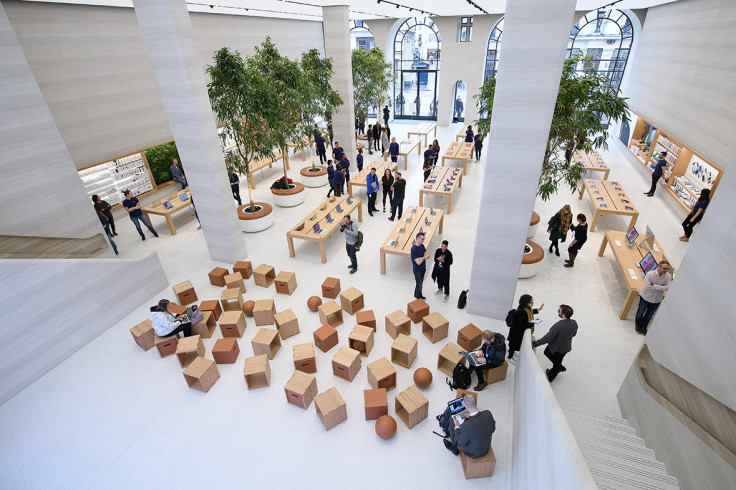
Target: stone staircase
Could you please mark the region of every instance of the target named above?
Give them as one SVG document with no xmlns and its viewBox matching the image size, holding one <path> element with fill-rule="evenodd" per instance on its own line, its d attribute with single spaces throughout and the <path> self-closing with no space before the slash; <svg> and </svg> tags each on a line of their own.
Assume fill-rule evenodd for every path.
<svg viewBox="0 0 736 490">
<path fill-rule="evenodd" d="M 605 416 L 589 415 L 562 407 L 563 411 L 596 483 L 600 489 L 629 489 L 662 490 L 679 489 L 678 480 L 667 473 L 665 465 L 657 460 L 653 451 L 646 447 L 644 440 L 638 437 L 634 428 L 630 427 L 626 420 Z"/>
</svg>

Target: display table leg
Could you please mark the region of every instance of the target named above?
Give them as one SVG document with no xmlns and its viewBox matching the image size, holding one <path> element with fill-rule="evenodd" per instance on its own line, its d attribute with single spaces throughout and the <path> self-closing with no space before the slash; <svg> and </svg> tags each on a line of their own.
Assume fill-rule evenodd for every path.
<svg viewBox="0 0 736 490">
<path fill-rule="evenodd" d="M 348 193 L 350 198 L 354 197 L 353 196 L 352 191 L 352 183 L 348 182 Z"/>
<path fill-rule="evenodd" d="M 443 232 L 443 228 L 444 216 L 442 216 L 442 217 L 439 224 L 439 233 L 442 234 Z"/>
<path fill-rule="evenodd" d="M 450 193 L 447 194 L 448 202 L 447 209 L 447 213 L 448 215 L 451 214 L 452 195 L 453 195 L 451 191 Z"/>
<path fill-rule="evenodd" d="M 579 200 L 582 200 L 584 191 L 585 189 L 585 185 L 583 182 L 583 186 L 582 184 L 579 195 Z"/>
<path fill-rule="evenodd" d="M 468 159 L 465 159 L 464 167 L 463 171 L 463 175 L 467 175 L 467 167 Z"/>
<path fill-rule="evenodd" d="M 295 257 L 295 252 L 293 238 L 287 233 L 286 237 L 287 239 L 287 243 L 290 257 Z"/>
<path fill-rule="evenodd" d="M 590 230 L 591 232 L 595 231 L 595 229 L 598 219 L 601 214 L 600 211 L 596 210 L 594 214 L 594 216 L 593 220 L 591 224 Z M 594 205 L 595 207 L 595 203 L 593 203 Z"/>
<path fill-rule="evenodd" d="M 419 206 L 421 207 L 423 206 L 423 202 L 424 190 L 420 191 Z"/>
<path fill-rule="evenodd" d="M 171 215 L 167 214 L 165 217 L 168 225 L 170 229 L 170 231 L 172 235 L 176 235 L 176 230 L 172 220 Z"/>
<path fill-rule="evenodd" d="M 633 228 L 636 223 L 637 222 L 639 213 L 637 212 L 636 214 L 632 216 L 632 218 L 630 222 L 629 229 Z"/>
<path fill-rule="evenodd" d="M 388 160 L 388 152 L 385 152 L 383 156 L 384 158 L 384 162 L 387 162 Z"/>
<path fill-rule="evenodd" d="M 634 290 L 630 290 L 627 296 L 620 312 L 619 317 L 622 320 L 626 320 L 634 301 L 638 295 L 638 291 Z"/>
<path fill-rule="evenodd" d="M 407 154 L 403 154 L 404 170 L 406 171 L 408 168 L 408 152 Z"/>
<path fill-rule="evenodd" d="M 608 243 L 608 238 L 606 234 L 605 233 L 598 252 L 598 256 L 601 257 L 604 255 L 605 249 Z"/>
<path fill-rule="evenodd" d="M 463 178 L 462 173 L 459 178 L 458 187 L 462 187 L 462 176 Z"/>
<path fill-rule="evenodd" d="M 445 158 L 447 157 L 443 156 L 442 159 L 442 161 L 441 166 L 444 167 L 445 165 Z"/>
<path fill-rule="evenodd" d="M 362 202 L 360 202 L 357 207 L 358 213 L 358 221 L 361 222 L 362 222 Z"/>
<path fill-rule="evenodd" d="M 319 240 L 320 253 L 321 257 L 321 261 L 323 264 L 326 263 L 327 257 L 326 259 L 326 254 L 325 239 L 320 239 L 322 240 Z"/>
<path fill-rule="evenodd" d="M 380 253 L 380 273 L 383 275 L 387 274 L 386 273 L 386 264 L 385 259 L 386 261 L 386 255 L 385 253 L 381 248 Z"/>
</svg>

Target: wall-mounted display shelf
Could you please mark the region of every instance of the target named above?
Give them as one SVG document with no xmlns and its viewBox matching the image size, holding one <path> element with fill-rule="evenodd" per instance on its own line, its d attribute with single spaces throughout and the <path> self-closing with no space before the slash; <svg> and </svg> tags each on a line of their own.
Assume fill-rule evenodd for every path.
<svg viewBox="0 0 736 490">
<path fill-rule="evenodd" d="M 128 188 L 135 195 L 143 194 L 154 189 L 152 176 L 143 152 L 139 152 L 114 158 L 110 161 L 102 162 L 77 170 L 89 196 L 97 194 L 103 200 L 114 206 L 120 204 L 124 198 L 122 192 Z"/>
</svg>

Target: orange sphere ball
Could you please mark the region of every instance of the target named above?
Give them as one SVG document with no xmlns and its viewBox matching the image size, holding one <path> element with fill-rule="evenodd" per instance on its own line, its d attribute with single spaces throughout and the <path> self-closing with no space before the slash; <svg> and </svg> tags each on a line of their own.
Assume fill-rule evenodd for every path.
<svg viewBox="0 0 736 490">
<path fill-rule="evenodd" d="M 253 309 L 255 305 L 255 301 L 249 300 L 244 303 L 242 309 L 243 313 L 248 316 L 253 316 Z"/>
<path fill-rule="evenodd" d="M 415 383 L 418 387 L 423 389 L 429 387 L 433 381 L 433 377 L 431 372 L 426 368 L 421 367 L 417 369 L 414 374 L 413 377 Z"/>
<path fill-rule="evenodd" d="M 377 435 L 382 439 L 387 440 L 392 438 L 396 434 L 397 428 L 397 424 L 394 418 L 389 415 L 381 415 L 377 420 L 375 426 L 375 430 Z"/>
<path fill-rule="evenodd" d="M 308 299 L 307 303 L 308 307 L 311 311 L 318 311 L 318 307 L 322 304 L 322 301 L 320 297 L 316 296 L 313 296 Z"/>
</svg>

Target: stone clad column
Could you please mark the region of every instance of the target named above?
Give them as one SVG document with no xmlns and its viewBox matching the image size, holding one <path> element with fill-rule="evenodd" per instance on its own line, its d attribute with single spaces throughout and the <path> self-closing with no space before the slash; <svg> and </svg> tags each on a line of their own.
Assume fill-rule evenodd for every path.
<svg viewBox="0 0 736 490">
<path fill-rule="evenodd" d="M 323 32 L 326 57 L 332 58 L 334 73 L 330 81 L 332 88 L 339 93 L 344 104 L 332 112 L 334 139 L 344 148 L 352 167 L 355 168 L 356 146 L 351 54 L 348 6 L 330 6 L 322 8 L 323 20 Z"/>
<path fill-rule="evenodd" d="M 233 200 L 214 118 L 207 93 L 205 78 L 199 59 L 188 11 L 184 0 L 134 0 L 136 13 L 170 125 L 192 193 L 210 256 L 213 260 L 232 263 L 248 255 L 236 211 L 236 204 Z"/>
<path fill-rule="evenodd" d="M 484 146 L 488 149 L 476 236 L 468 299 L 468 312 L 502 320 L 507 311 L 515 305 L 514 296 L 525 243 L 558 90 L 562 68 L 576 4 L 576 0 L 507 0 L 503 39 L 503 53 L 500 59 L 490 133 Z"/>
</svg>

